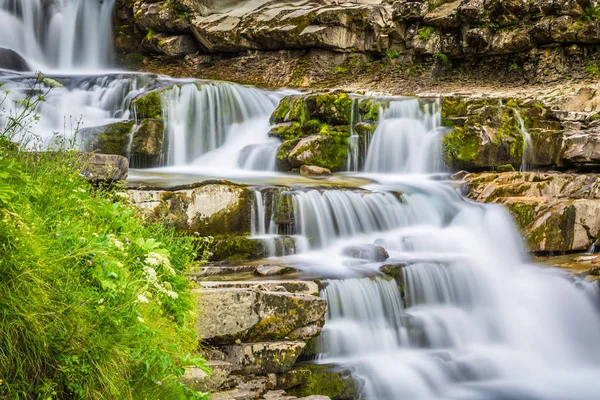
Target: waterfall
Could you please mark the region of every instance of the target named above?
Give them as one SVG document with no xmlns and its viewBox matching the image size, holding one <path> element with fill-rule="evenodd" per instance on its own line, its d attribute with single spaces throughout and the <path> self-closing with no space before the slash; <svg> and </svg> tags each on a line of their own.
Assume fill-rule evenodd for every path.
<svg viewBox="0 0 600 400">
<path fill-rule="evenodd" d="M 0 0 L 0 47 L 12 49 L 24 57 L 35 69 L 99 69 L 110 64 L 112 53 L 112 12 L 114 0 L 93 1 L 83 0 L 58 0 L 54 1 L 34 0 Z"/>
<path fill-rule="evenodd" d="M 208 165 L 214 167 L 237 168 L 242 160 L 242 167 L 255 167 L 255 169 L 274 169 L 273 145 L 275 141 L 267 136 L 270 129 L 269 118 L 277 104 L 278 98 L 257 89 L 233 84 L 217 82 L 203 82 L 178 85 L 162 93 L 163 115 L 166 126 L 165 130 L 168 143 L 168 165 L 184 165 L 192 163 L 196 165 Z M 265 156 L 271 158 L 265 163 Z"/>
<path fill-rule="evenodd" d="M 528 170 L 528 164 L 532 163 L 533 151 L 533 144 L 531 136 L 526 129 L 524 121 L 520 114 L 516 108 L 514 108 L 513 111 L 517 124 L 517 128 L 519 132 L 523 137 L 522 159 L 520 169 L 521 173 Z"/>
<path fill-rule="evenodd" d="M 408 173 L 419 174 L 437 172 L 442 170 L 443 162 L 441 158 L 441 129 L 440 102 L 423 103 L 416 99 L 391 101 L 389 108 L 380 113 L 380 119 L 369 147 L 364 169 L 368 172 L 385 173 Z"/>
</svg>

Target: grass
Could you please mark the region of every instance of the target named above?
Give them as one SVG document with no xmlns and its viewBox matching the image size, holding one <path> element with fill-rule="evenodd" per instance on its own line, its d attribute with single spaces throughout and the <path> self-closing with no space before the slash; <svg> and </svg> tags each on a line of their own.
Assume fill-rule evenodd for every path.
<svg viewBox="0 0 600 400">
<path fill-rule="evenodd" d="M 436 29 L 431 26 L 425 26 L 418 30 L 418 35 L 420 39 L 425 40 L 429 40 L 432 34 L 433 34 L 435 30 Z"/>
<path fill-rule="evenodd" d="M 3 129 L 0 136 L 0 398 L 25 399 L 167 399 L 206 398 L 203 394 L 195 393 L 179 382 L 185 366 L 205 368 L 203 359 L 196 355 L 197 341 L 193 327 L 196 303 L 189 290 L 191 284 L 182 276 L 201 249 L 195 248 L 191 238 L 182 236 L 162 225 L 145 223 L 120 186 L 94 187 L 80 174 L 86 168 L 86 158 L 69 149 L 69 144 L 57 140 L 51 152 L 28 152 L 23 150 L 24 143 L 31 143 L 29 130 L 37 118 L 33 111 L 56 82 L 44 81 L 40 76 L 29 93 L 45 93 L 26 97 L 21 102 L 21 111 L 0 116 Z"/>
</svg>

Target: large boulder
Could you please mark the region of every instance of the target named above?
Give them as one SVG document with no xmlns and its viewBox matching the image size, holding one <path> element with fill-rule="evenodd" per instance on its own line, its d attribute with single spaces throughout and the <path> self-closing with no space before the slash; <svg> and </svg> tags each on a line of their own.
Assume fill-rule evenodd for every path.
<svg viewBox="0 0 600 400">
<path fill-rule="evenodd" d="M 246 235 L 250 232 L 252 197 L 250 190 L 241 185 L 225 181 L 207 181 L 197 185 L 190 185 L 172 190 L 150 189 L 132 189 L 128 191 L 132 203 L 142 211 L 148 219 L 165 222 L 183 231 L 196 233 L 202 236 L 225 234 L 235 234 Z"/>
<path fill-rule="evenodd" d="M 81 147 L 83 151 L 97 152 L 104 154 L 112 154 L 124 156 L 128 156 L 131 133 L 135 121 L 121 121 L 98 127 L 84 128 L 79 131 L 79 135 L 82 139 Z"/>
<path fill-rule="evenodd" d="M 82 156 L 84 162 L 85 170 L 82 174 L 91 181 L 97 182 L 101 181 L 106 182 L 122 181 L 127 180 L 129 164 L 127 158 L 118 155 L 96 154 L 85 153 Z"/>
<path fill-rule="evenodd" d="M 19 72 L 30 71 L 31 69 L 26 60 L 18 53 L 14 50 L 0 47 L 0 69 L 5 69 Z"/>
<path fill-rule="evenodd" d="M 221 349 L 226 355 L 225 360 L 232 364 L 234 372 L 247 375 L 256 374 L 278 373 L 287 371 L 291 369 L 300 355 L 306 343 L 302 341 L 281 341 L 279 342 L 243 343 L 232 345 L 222 346 Z"/>
<path fill-rule="evenodd" d="M 229 287 L 232 285 L 219 285 L 206 287 L 199 292 L 199 305 L 200 315 L 196 324 L 199 340 L 214 344 L 232 343 L 237 340 L 246 341 L 268 341 L 290 339 L 307 339 L 319 333 L 321 327 L 324 323 L 324 317 L 327 307 L 325 300 L 313 295 L 287 292 L 283 283 L 278 286 L 281 291 L 273 291 L 257 285 L 248 285 L 244 287 Z M 307 332 L 311 332 L 309 337 L 302 336 Z M 317 329 L 304 329 L 313 326 Z"/>
</svg>

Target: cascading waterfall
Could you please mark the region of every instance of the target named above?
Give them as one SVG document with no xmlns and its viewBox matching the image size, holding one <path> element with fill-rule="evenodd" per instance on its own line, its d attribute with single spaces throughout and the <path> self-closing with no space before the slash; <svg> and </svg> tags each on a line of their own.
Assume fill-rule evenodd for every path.
<svg viewBox="0 0 600 400">
<path fill-rule="evenodd" d="M 397 101 L 392 101 L 387 109 L 380 113 L 380 120 L 376 129 L 369 147 L 364 170 L 368 172 L 381 173 L 412 173 L 419 174 L 441 172 L 443 164 L 441 160 L 441 135 L 443 131 L 441 127 L 440 104 L 437 100 L 423 103 L 415 98 Z"/>
<path fill-rule="evenodd" d="M 12 49 L 22 56 L 36 69 L 100 69 L 109 65 L 112 57 L 112 12 L 114 0 L 93 1 L 83 0 L 59 0 L 50 2 L 41 0 L 0 0 L 0 47 Z"/>
<path fill-rule="evenodd" d="M 163 111 L 166 126 L 165 130 L 168 143 L 168 165 L 184 165 L 192 163 L 196 165 L 209 165 L 215 167 L 273 170 L 276 158 L 274 154 L 278 140 L 267 137 L 270 129 L 269 118 L 278 103 L 279 95 L 270 95 L 257 89 L 233 84 L 217 82 L 202 82 L 174 86 L 173 88 L 162 93 Z"/>
</svg>

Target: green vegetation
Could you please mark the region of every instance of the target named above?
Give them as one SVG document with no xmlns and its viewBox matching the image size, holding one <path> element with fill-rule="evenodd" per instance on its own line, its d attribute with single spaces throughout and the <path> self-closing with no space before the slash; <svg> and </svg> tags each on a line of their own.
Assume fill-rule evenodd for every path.
<svg viewBox="0 0 600 400">
<path fill-rule="evenodd" d="M 423 39 L 424 40 L 429 40 L 432 34 L 434 33 L 435 29 L 434 27 L 430 26 L 424 26 L 423 28 L 419 29 L 418 34 L 419 38 Z"/>
<path fill-rule="evenodd" d="M 585 67 L 585 71 L 587 72 L 594 77 L 600 77 L 600 65 L 597 64 L 599 63 L 592 63 Z"/>
<path fill-rule="evenodd" d="M 402 54 L 400 51 L 389 49 L 386 50 L 386 55 L 389 60 L 392 60 L 400 57 Z"/>
<path fill-rule="evenodd" d="M 589 7 L 585 7 L 584 12 L 579 19 L 583 22 L 588 22 L 593 21 L 600 20 L 600 7 L 598 6 L 587 6 Z"/>
<path fill-rule="evenodd" d="M 70 144 L 57 139 L 51 152 L 25 152 L 22 147 L 36 143 L 29 130 L 38 117 L 32 112 L 56 82 L 39 77 L 28 98 L 20 101 L 22 111 L 3 116 L 5 127 L 0 134 L 0 328 L 0 398 L 23 399 L 168 399 L 207 398 L 179 383 L 185 365 L 205 368 L 202 357 L 192 356 L 198 348 L 193 326 L 195 301 L 190 292 L 188 281 L 182 276 L 199 251 L 190 238 L 181 236 L 161 224 L 145 224 L 118 185 L 94 187 L 80 174 L 86 169 L 86 156 L 68 149 Z"/>
<path fill-rule="evenodd" d="M 448 56 L 443 53 L 437 53 L 433 55 L 435 56 L 434 57 L 438 62 L 446 64 L 449 63 L 449 59 Z"/>
</svg>

